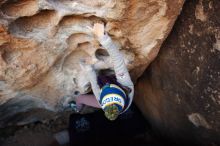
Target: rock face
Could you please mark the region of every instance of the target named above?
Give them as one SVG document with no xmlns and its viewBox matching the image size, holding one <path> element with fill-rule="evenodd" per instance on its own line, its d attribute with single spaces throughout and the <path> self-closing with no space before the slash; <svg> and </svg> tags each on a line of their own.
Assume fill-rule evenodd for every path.
<svg viewBox="0 0 220 146">
<path fill-rule="evenodd" d="M 163 45 L 157 57 L 136 84 L 136 94 L 135 99 L 147 119 L 148 119 L 155 131 L 164 136 L 176 141 L 178 146 L 184 143 L 192 145 L 192 142 L 199 145 L 220 145 L 220 62 L 220 1 L 216 0 L 201 0 L 189 1 L 191 0 L 185 2 L 182 12 L 175 25 L 170 35 Z"/>
<path fill-rule="evenodd" d="M 155 0 L 97 0 L 93 1 L 81 0 L 77 0 L 73 1 L 69 0 L 20 0 L 18 1 L 4 0 L 0 2 L 0 103 L 5 108 L 0 108 L 1 119 L 10 115 L 9 113 L 23 112 L 33 108 L 44 108 L 56 111 L 62 111 L 65 98 L 72 101 L 76 94 L 82 94 L 90 91 L 88 81 L 79 66 L 80 59 L 84 59 L 94 66 L 97 71 L 107 69 L 112 69 L 112 65 L 107 54 L 94 38 L 88 27 L 92 27 L 95 22 L 102 22 L 106 24 L 106 29 L 115 41 L 121 45 L 121 50 L 124 55 L 126 64 L 130 71 L 134 81 L 138 78 L 149 64 L 156 56 L 163 41 L 166 37 L 171 29 L 176 18 L 181 10 L 184 0 L 163 0 L 159 1 Z M 4 112 L 7 108 L 8 113 Z"/>
</svg>

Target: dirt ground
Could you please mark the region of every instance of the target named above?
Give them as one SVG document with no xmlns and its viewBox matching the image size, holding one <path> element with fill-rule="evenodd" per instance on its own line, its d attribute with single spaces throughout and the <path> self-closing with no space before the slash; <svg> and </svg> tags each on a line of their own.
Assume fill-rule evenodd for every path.
<svg viewBox="0 0 220 146">
<path fill-rule="evenodd" d="M 59 115 L 55 116 L 55 118 L 53 119 L 41 122 L 37 122 L 30 124 L 22 126 L 11 126 L 0 130 L 0 145 L 3 146 L 48 146 L 53 140 L 53 134 L 62 130 L 67 129 L 68 123 L 68 118 L 70 114 L 70 112 L 67 112 L 62 115 L 63 116 Z"/>
<path fill-rule="evenodd" d="M 39 121 L 29 124 L 13 126 L 10 126 L 0 129 L 0 146 L 49 146 L 54 139 L 53 134 L 61 131 L 67 129 L 68 125 L 69 117 L 72 112 L 63 112 L 65 113 L 60 113 L 53 115 L 49 114 L 48 112 L 48 116 L 54 117 L 50 119 L 42 119 Z M 151 134 L 149 129 L 145 134 L 135 137 L 134 140 L 135 145 L 140 146 L 149 144 L 153 146 L 162 146 L 158 141 L 157 139 L 153 138 L 152 133 Z M 89 112 L 93 112 L 88 108 L 84 110 Z M 42 118 L 46 116 L 41 114 Z"/>
</svg>

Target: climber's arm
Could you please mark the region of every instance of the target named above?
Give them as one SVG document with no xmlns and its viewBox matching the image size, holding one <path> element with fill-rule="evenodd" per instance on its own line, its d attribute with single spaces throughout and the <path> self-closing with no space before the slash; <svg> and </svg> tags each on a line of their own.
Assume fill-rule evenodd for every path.
<svg viewBox="0 0 220 146">
<path fill-rule="evenodd" d="M 126 110 L 123 111 L 125 111 L 128 109 L 132 102 L 134 93 L 134 87 L 133 82 L 132 82 L 128 71 L 124 62 L 123 56 L 120 52 L 119 50 L 119 46 L 115 43 L 112 40 L 110 36 L 107 35 L 109 34 L 104 34 L 104 24 L 99 23 L 95 23 L 93 28 L 89 28 L 99 41 L 102 46 L 107 50 L 112 60 L 116 76 L 118 82 L 122 85 L 127 87 L 131 90 L 128 96 L 129 96 L 129 104 Z"/>
<path fill-rule="evenodd" d="M 99 101 L 100 97 L 100 88 L 97 82 L 97 78 L 96 73 L 92 66 L 84 63 L 82 61 L 80 64 L 81 68 L 86 72 L 85 76 L 86 74 L 86 79 L 87 77 L 91 85 L 92 89 L 93 92 L 97 100 Z"/>
<path fill-rule="evenodd" d="M 113 42 L 111 38 L 107 33 L 105 35 L 104 33 L 105 31 L 104 24 L 100 23 L 95 23 L 93 27 L 94 28 L 89 28 L 99 41 L 102 46 L 107 50 L 112 60 L 114 67 L 114 68 L 116 75 L 117 81 L 121 84 L 128 87 L 132 90 L 133 90 L 133 82 L 132 82 L 128 71 L 124 62 L 123 56 L 120 52 L 119 50 L 119 46 L 115 43 Z M 131 93 L 132 95 L 132 92 Z"/>
<path fill-rule="evenodd" d="M 110 36 L 107 35 L 109 34 L 104 34 L 99 40 L 99 41 L 103 47 L 107 50 L 111 58 L 113 63 L 116 76 L 118 82 L 122 85 L 127 87 L 131 90 L 128 96 L 129 96 L 130 100 L 129 104 L 128 108 L 129 107 L 133 99 L 134 91 L 134 87 L 133 82 L 132 82 L 128 71 L 124 62 L 123 56 L 119 50 L 119 46 L 113 42 Z"/>
</svg>

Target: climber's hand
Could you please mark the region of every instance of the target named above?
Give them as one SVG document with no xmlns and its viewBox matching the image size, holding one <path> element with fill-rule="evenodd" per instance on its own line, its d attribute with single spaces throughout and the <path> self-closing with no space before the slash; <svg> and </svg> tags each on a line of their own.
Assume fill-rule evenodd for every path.
<svg viewBox="0 0 220 146">
<path fill-rule="evenodd" d="M 95 66 L 91 65 L 84 63 L 86 62 L 80 61 L 80 66 L 85 75 L 85 77 L 91 84 L 95 82 L 96 82 L 97 78 L 95 70 L 94 71 L 94 67 Z"/>
<path fill-rule="evenodd" d="M 101 39 L 104 35 L 104 31 L 105 27 L 104 29 L 104 24 L 100 23 L 95 23 L 92 29 L 91 27 L 90 29 L 95 36 L 96 37 L 98 38 L 96 39 Z"/>
<path fill-rule="evenodd" d="M 80 66 L 80 67 L 84 72 L 88 73 L 93 71 L 94 70 L 92 66 L 93 65 L 87 64 L 85 60 L 80 60 L 80 64 L 79 62 Z"/>
</svg>

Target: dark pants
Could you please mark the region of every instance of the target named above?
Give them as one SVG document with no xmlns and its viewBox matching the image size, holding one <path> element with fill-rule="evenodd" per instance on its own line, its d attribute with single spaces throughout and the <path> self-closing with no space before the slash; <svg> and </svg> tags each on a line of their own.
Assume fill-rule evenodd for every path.
<svg viewBox="0 0 220 146">
<path fill-rule="evenodd" d="M 72 114 L 70 117 L 69 125 L 70 139 L 70 145 L 73 146 L 82 146 L 86 145 L 87 146 L 98 145 L 102 145 L 106 146 L 110 145 L 112 146 L 121 145 L 119 146 L 125 145 L 127 146 L 132 145 L 132 140 L 133 140 L 135 136 L 142 134 L 146 132 L 146 122 L 144 118 L 140 112 L 135 105 L 132 105 L 129 110 L 124 113 L 118 117 L 115 121 L 109 121 L 104 115 L 103 111 L 101 110 L 94 113 L 82 115 L 80 114 Z"/>
</svg>

